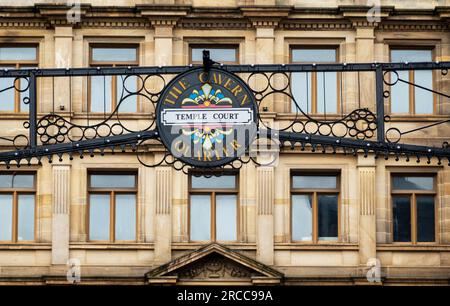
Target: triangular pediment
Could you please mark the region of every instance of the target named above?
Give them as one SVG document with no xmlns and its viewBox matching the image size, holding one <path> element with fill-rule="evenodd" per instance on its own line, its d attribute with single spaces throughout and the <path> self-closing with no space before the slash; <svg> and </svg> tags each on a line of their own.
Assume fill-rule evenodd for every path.
<svg viewBox="0 0 450 306">
<path fill-rule="evenodd" d="M 161 284 L 163 283 L 184 284 L 208 284 L 219 283 L 242 284 L 276 284 L 281 282 L 283 274 L 277 271 L 272 268 L 242 254 L 216 243 L 212 243 L 204 246 L 194 251 L 179 257 L 147 273 L 146 277 L 149 283 Z"/>
</svg>

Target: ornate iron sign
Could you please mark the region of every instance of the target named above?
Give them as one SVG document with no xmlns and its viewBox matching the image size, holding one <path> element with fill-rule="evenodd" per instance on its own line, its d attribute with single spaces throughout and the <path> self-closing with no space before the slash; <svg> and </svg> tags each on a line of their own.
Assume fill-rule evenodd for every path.
<svg viewBox="0 0 450 306">
<path fill-rule="evenodd" d="M 76 154 L 81 158 L 98 154 L 113 153 L 118 149 L 124 152 L 135 153 L 140 163 L 150 167 L 167 164 L 185 172 L 192 168 L 202 168 L 201 173 L 217 173 L 230 167 L 236 169 L 251 161 L 260 164 L 258 158 L 249 154 L 253 145 L 268 140 L 279 149 L 286 150 L 349 154 L 399 159 L 431 162 L 450 164 L 450 150 L 447 139 L 439 138 L 439 130 L 445 131 L 450 123 L 448 116 L 426 123 L 418 123 L 416 127 L 402 126 L 385 113 L 385 105 L 392 102 L 391 91 L 400 83 L 431 94 L 444 105 L 444 99 L 450 99 L 450 95 L 400 78 L 398 72 L 432 70 L 444 80 L 448 77 L 449 62 L 399 63 L 253 65 L 224 65 L 213 62 L 205 52 L 203 67 L 184 66 L 164 67 L 101 67 L 66 69 L 38 69 L 0 70 L 0 80 L 11 85 L 0 89 L 0 93 L 11 91 L 29 107 L 28 117 L 23 124 L 23 131 L 3 129 L 0 141 L 5 150 L 0 153 L 0 162 L 8 167 L 39 162 L 44 156 L 51 163 L 56 156 L 61 162 L 65 153 L 72 159 Z M 363 101 L 358 91 L 355 109 L 344 109 L 341 104 L 340 111 L 329 119 L 325 111 L 322 117 L 308 113 L 310 103 L 308 89 L 309 76 L 313 74 L 322 78 L 324 98 L 326 90 L 326 73 L 338 73 L 339 103 L 348 98 L 342 95 L 344 75 L 351 74 L 360 80 L 360 73 L 373 74 L 376 95 L 369 101 Z M 103 92 L 107 91 L 106 79 L 114 75 L 121 91 L 112 110 L 101 114 L 85 109 L 75 116 L 55 108 L 55 79 L 67 78 L 67 92 L 74 93 L 72 85 L 78 78 L 78 89 L 94 77 L 103 79 Z M 46 79 L 48 86 L 41 87 L 39 97 L 53 98 L 53 111 L 38 115 L 37 79 Z M 129 113 L 122 116 L 121 109 L 129 103 L 140 99 L 147 116 L 130 121 Z M 293 102 L 290 114 L 282 114 L 274 120 L 280 114 L 268 113 L 267 100 L 276 103 Z M 431 129 L 438 137 L 427 139 L 427 145 L 409 143 L 410 135 Z M 307 84 L 299 84 L 293 81 L 297 73 L 303 74 Z M 293 93 L 300 88 L 305 89 L 304 98 L 300 98 Z M 77 96 L 78 101 L 87 102 L 90 98 Z M 102 101 L 89 101 L 106 105 L 105 96 Z M 68 105 L 73 105 L 71 94 Z M 132 80 L 138 80 L 139 87 Z"/>
<path fill-rule="evenodd" d="M 208 69 L 198 68 L 179 75 L 168 84 L 160 96 L 160 101 L 156 109 L 157 117 L 157 127 L 162 142 L 172 155 L 187 164 L 195 167 L 206 168 L 223 166 L 242 156 L 256 137 L 257 125 L 257 109 L 253 94 L 246 84 L 237 76 L 226 71 L 214 68 Z"/>
</svg>

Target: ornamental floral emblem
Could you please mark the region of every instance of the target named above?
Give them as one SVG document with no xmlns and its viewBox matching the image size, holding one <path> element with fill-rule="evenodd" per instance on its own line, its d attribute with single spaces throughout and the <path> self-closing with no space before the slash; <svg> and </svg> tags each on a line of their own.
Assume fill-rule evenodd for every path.
<svg viewBox="0 0 450 306">
<path fill-rule="evenodd" d="M 208 108 L 225 107 L 232 108 L 232 100 L 229 98 L 224 96 L 221 90 L 219 89 L 214 90 L 210 84 L 206 83 L 198 90 L 194 89 L 189 97 L 183 99 L 182 103 L 183 107 L 196 108 Z M 233 132 L 232 128 L 225 129 L 220 125 L 209 124 L 196 128 L 183 129 L 183 134 L 191 136 L 194 144 L 200 143 L 205 150 L 209 151 L 213 149 L 215 143 L 221 144 L 225 135 L 229 135 Z"/>
</svg>

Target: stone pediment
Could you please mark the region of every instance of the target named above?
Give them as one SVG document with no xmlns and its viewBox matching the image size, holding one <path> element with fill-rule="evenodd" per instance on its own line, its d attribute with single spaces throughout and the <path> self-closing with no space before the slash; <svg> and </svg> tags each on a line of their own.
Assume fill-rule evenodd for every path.
<svg viewBox="0 0 450 306">
<path fill-rule="evenodd" d="M 147 273 L 146 276 L 148 283 L 155 284 L 203 284 L 207 285 L 216 284 L 232 284 L 236 285 L 240 284 L 244 285 L 257 284 L 279 284 L 283 278 L 283 274 L 249 257 L 216 243 L 212 243 L 202 247 L 194 251 L 179 257 Z"/>
</svg>

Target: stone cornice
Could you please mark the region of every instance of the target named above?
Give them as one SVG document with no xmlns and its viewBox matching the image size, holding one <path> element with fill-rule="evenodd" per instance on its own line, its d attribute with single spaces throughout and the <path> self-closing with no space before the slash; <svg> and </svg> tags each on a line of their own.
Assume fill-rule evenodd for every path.
<svg viewBox="0 0 450 306">
<path fill-rule="evenodd" d="M 370 7 L 362 6 L 317 7 L 313 8 L 286 6 L 244 6 L 231 8 L 209 7 L 193 7 L 189 5 L 141 5 L 126 7 L 103 7 L 81 4 L 80 9 L 81 21 L 74 26 L 78 27 L 143 28 L 162 26 L 192 29 L 198 28 L 203 29 L 247 29 L 253 27 L 259 27 L 278 28 L 288 30 L 339 30 L 366 27 L 384 31 L 441 31 L 449 29 L 450 13 L 450 7 L 437 7 L 433 9 L 396 9 L 391 6 L 381 7 L 379 14 L 381 20 L 376 22 L 369 22 L 366 17 Z M 61 4 L 37 4 L 27 7 L 0 7 L 0 28 L 49 28 L 62 25 L 72 25 L 67 20 L 66 16 L 71 7 Z"/>
</svg>

